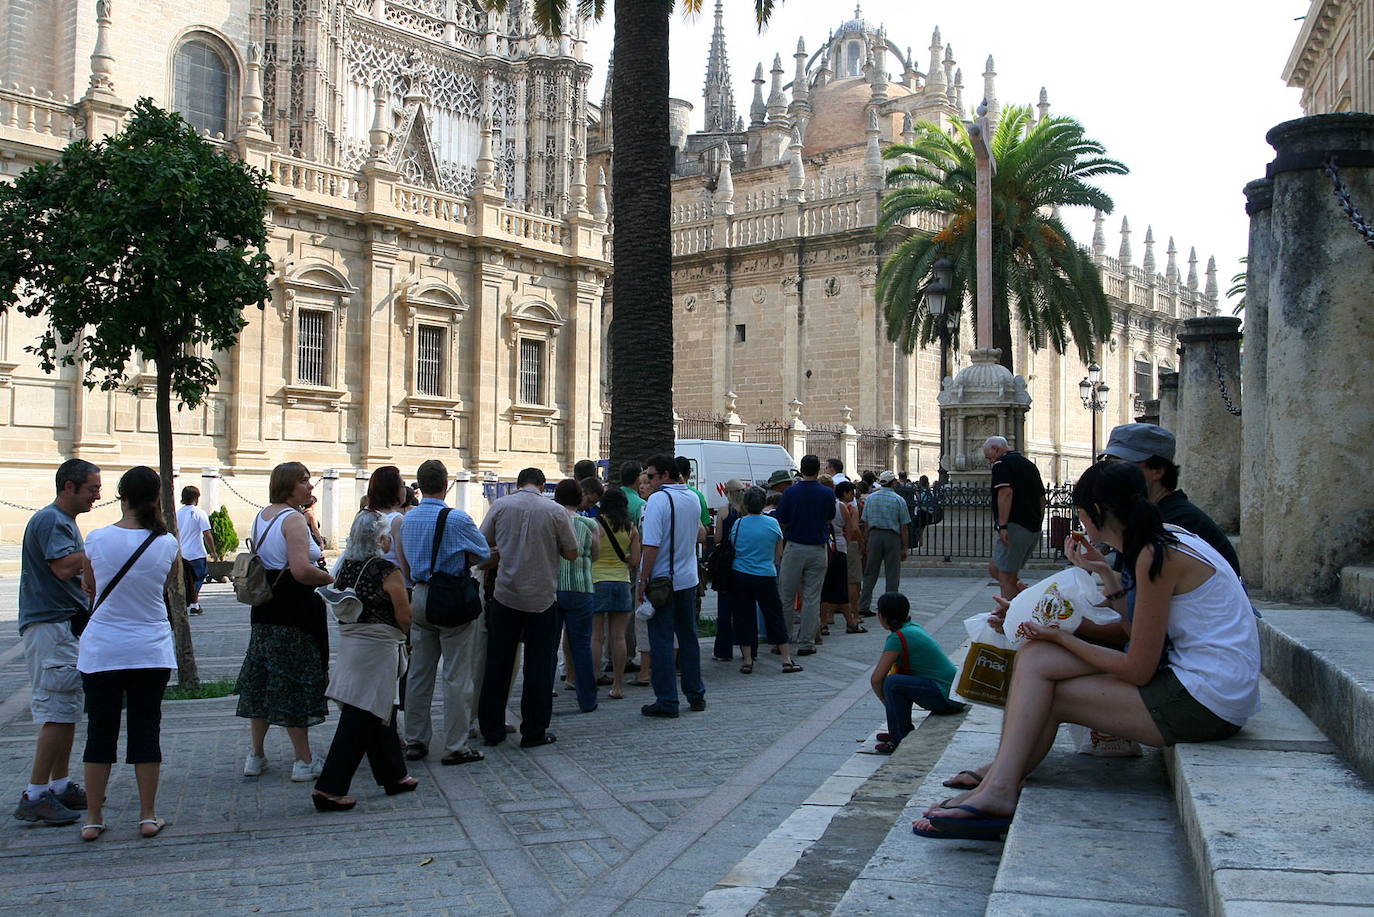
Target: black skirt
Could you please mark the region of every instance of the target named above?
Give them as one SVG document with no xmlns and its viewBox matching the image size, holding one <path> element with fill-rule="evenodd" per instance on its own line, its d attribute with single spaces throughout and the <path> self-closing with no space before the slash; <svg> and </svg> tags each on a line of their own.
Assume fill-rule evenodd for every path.
<svg viewBox="0 0 1374 917">
<path fill-rule="evenodd" d="M 821 596 L 821 603 L 842 605 L 848 603 L 849 599 L 847 560 L 846 553 L 834 550 L 828 550 L 828 559 L 826 575 L 822 585 Z"/>
</svg>

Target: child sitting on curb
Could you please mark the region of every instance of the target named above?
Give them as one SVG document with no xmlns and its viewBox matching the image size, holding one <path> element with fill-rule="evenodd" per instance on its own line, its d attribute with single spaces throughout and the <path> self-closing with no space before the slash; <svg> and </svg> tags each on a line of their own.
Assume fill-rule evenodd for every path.
<svg viewBox="0 0 1374 917">
<path fill-rule="evenodd" d="M 906 735 L 914 729 L 911 715 L 913 703 L 937 716 L 962 713 L 967 706 L 947 699 L 956 672 L 954 665 L 932 636 L 918 624 L 910 620 L 909 600 L 900 592 L 890 592 L 881 596 L 877 603 L 878 621 L 890 632 L 871 676 L 872 690 L 886 708 L 888 732 L 878 734 L 877 752 L 890 755 Z"/>
</svg>

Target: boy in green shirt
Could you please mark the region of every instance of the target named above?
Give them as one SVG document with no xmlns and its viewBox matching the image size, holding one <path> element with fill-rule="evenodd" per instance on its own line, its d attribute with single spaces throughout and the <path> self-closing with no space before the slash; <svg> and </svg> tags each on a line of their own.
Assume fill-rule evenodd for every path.
<svg viewBox="0 0 1374 917">
<path fill-rule="evenodd" d="M 937 715 L 949 715 L 963 712 L 967 706 L 947 699 L 956 671 L 954 665 L 930 634 L 918 624 L 910 620 L 909 600 L 899 592 L 887 592 L 876 602 L 879 622 L 890 632 L 871 676 L 871 685 L 875 694 L 885 707 L 888 727 L 887 732 L 878 734 L 877 752 L 890 755 L 903 738 L 914 729 L 911 714 L 913 703 Z"/>
</svg>

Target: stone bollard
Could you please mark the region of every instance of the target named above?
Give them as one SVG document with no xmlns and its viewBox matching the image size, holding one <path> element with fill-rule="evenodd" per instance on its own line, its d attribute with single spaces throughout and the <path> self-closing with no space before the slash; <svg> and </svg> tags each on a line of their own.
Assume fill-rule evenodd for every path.
<svg viewBox="0 0 1374 917">
<path fill-rule="evenodd" d="M 1250 221 L 1245 300 L 1245 337 L 1243 349 L 1242 384 L 1245 400 L 1252 408 L 1243 418 L 1240 463 L 1240 555 L 1242 574 L 1249 586 L 1256 589 L 1263 588 L 1263 563 L 1265 538 L 1264 503 L 1269 488 L 1271 457 L 1269 446 L 1266 412 L 1267 331 L 1273 245 L 1271 230 L 1272 182 L 1268 179 L 1260 179 L 1245 185 L 1246 209 Z"/>
<path fill-rule="evenodd" d="M 1263 509 L 1265 516 L 1263 582 L 1268 597 L 1301 601 L 1325 601 L 1337 598 L 1342 567 L 1374 558 L 1374 492 L 1360 480 L 1361 455 L 1367 455 L 1374 384 L 1368 358 L 1374 350 L 1374 313 L 1370 309 L 1370 292 L 1374 287 L 1374 251 L 1333 194 L 1333 179 L 1320 164 L 1328 153 L 1336 153 L 1340 181 L 1355 205 L 1367 213 L 1374 207 L 1374 169 L 1368 165 L 1368 151 L 1374 148 L 1374 114 L 1324 114 L 1281 123 L 1266 135 L 1277 154 L 1268 171 L 1273 191 L 1270 248 L 1251 252 L 1251 263 L 1268 254 L 1267 335 L 1264 390 L 1271 459 Z M 1342 153 L 1366 165 L 1339 165 Z"/>
<path fill-rule="evenodd" d="M 1178 406 L 1179 373 L 1173 371 L 1160 371 L 1158 375 L 1159 396 L 1158 403 L 1158 424 L 1178 437 L 1182 434 L 1179 427 Z"/>
<path fill-rule="evenodd" d="M 320 511 L 318 519 L 321 534 L 326 544 L 332 547 L 341 547 L 340 523 L 343 510 L 339 473 L 333 467 L 322 471 L 321 494 L 319 499 Z"/>
<path fill-rule="evenodd" d="M 1182 468 L 1181 480 L 1192 501 L 1212 517 L 1223 532 L 1232 533 L 1239 531 L 1239 469 L 1241 442 L 1239 346 L 1241 341 L 1240 318 L 1232 316 L 1188 318 L 1179 337 L 1182 351 L 1178 392 L 1178 415 L 1182 433 L 1177 435 L 1176 463 Z"/>
<path fill-rule="evenodd" d="M 221 492 L 220 488 L 221 476 L 218 466 L 206 466 L 202 468 L 201 499 L 201 507 L 207 514 L 217 511 L 221 505 Z"/>
</svg>

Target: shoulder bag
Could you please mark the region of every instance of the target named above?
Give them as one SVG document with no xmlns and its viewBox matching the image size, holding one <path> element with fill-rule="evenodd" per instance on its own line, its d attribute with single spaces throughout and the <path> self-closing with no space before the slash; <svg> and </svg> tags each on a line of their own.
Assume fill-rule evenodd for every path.
<svg viewBox="0 0 1374 917">
<path fill-rule="evenodd" d="M 340 588 L 335 584 L 321 585 L 315 589 L 338 622 L 342 624 L 352 624 L 357 622 L 363 610 L 363 603 L 361 597 L 357 595 L 357 589 L 368 566 L 374 558 L 369 558 L 361 567 L 352 586 Z"/>
<path fill-rule="evenodd" d="M 710 554 L 707 565 L 711 588 L 718 592 L 730 588 L 737 551 L 737 534 L 739 526 L 744 517 L 737 514 L 729 526 L 730 530 Z"/>
<path fill-rule="evenodd" d="M 255 537 L 252 541 L 250 552 L 246 555 L 241 553 L 236 556 L 231 576 L 234 592 L 238 601 L 253 606 L 265 604 L 273 598 L 273 590 L 285 568 L 269 581 L 265 567 L 259 555 L 260 545 L 278 522 L 289 513 L 297 511 L 288 509 L 280 512 L 269 522 L 261 537 Z"/>
<path fill-rule="evenodd" d="M 674 595 L 675 569 L 675 504 L 671 492 L 662 491 L 669 502 L 670 511 L 669 576 L 651 578 L 646 585 L 645 594 L 647 599 L 656 610 L 662 610 L 670 606 Z"/>
<path fill-rule="evenodd" d="M 80 637 L 100 606 L 138 559 L 159 535 L 150 532 L 146 538 L 130 556 L 119 570 L 103 588 L 89 611 L 74 615 L 70 622 L 71 629 L 74 636 Z"/>
<path fill-rule="evenodd" d="M 613 550 L 616 555 L 621 562 L 628 564 L 627 556 L 620 546 L 613 532 L 603 516 L 598 515 L 596 518 L 601 527 L 605 532 Z"/>
<path fill-rule="evenodd" d="M 454 574 L 438 571 L 436 566 L 441 539 L 451 507 L 446 507 L 439 513 L 431 546 L 431 571 L 427 586 L 425 613 L 428 623 L 436 627 L 456 627 L 466 625 L 480 616 L 482 609 L 480 590 L 477 582 L 468 572 L 468 555 L 465 551 L 462 573 Z"/>
</svg>

